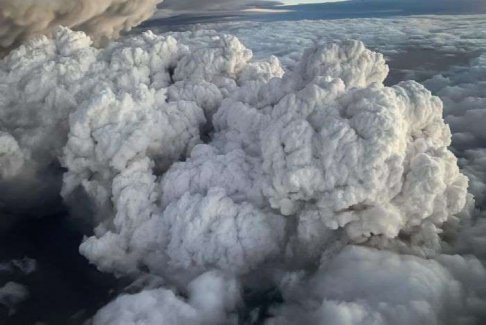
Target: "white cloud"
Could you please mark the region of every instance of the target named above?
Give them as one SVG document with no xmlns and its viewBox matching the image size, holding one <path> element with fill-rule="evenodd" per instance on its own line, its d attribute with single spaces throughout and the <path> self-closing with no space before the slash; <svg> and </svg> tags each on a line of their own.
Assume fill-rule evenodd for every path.
<svg viewBox="0 0 486 325">
<path fill-rule="evenodd" d="M 228 32 L 236 35 L 248 46 L 253 49 L 256 57 L 264 57 L 271 54 L 276 54 L 285 66 L 293 67 L 303 51 L 303 47 L 330 42 L 336 39 L 350 38 L 364 41 L 366 45 L 385 54 L 392 68 L 390 82 L 402 78 L 419 78 L 425 81 L 426 87 L 441 98 L 444 104 L 446 122 L 451 125 L 453 136 L 453 151 L 460 156 L 461 165 L 471 180 L 470 190 L 475 194 L 478 205 L 483 206 L 486 183 L 482 166 L 482 154 L 486 137 L 483 125 L 486 110 L 484 77 L 486 44 L 486 38 L 481 32 L 486 28 L 484 14 L 473 16 L 426 16 L 406 17 L 327 20 L 304 21 L 248 22 L 234 22 L 202 25 L 198 27 Z"/>
<path fill-rule="evenodd" d="M 321 264 L 321 269 L 309 278 L 288 274 L 286 279 L 282 282 L 284 295 L 289 303 L 275 310 L 275 317 L 267 324 L 334 324 L 339 325 L 366 324 L 440 324 L 476 323 L 479 317 L 484 317 L 483 308 L 486 302 L 484 298 L 485 290 L 486 270 L 477 259 L 458 256 L 441 256 L 436 260 L 424 260 L 413 256 L 401 255 L 360 247 L 349 246 L 341 251 L 336 257 L 327 263 Z M 482 295 L 483 300 L 479 299 L 478 294 Z"/>
<path fill-rule="evenodd" d="M 441 53 L 456 54 L 477 53 L 486 50 L 486 39 L 481 33 L 486 28 L 484 15 L 473 16 L 420 16 L 406 17 L 345 19 L 257 22 L 250 21 L 218 23 L 197 25 L 198 29 L 212 29 L 237 36 L 247 47 L 251 48 L 257 58 L 267 57 L 275 54 L 286 66 L 295 63 L 300 57 L 304 49 L 318 43 L 326 43 L 335 40 L 350 39 L 361 40 L 369 47 L 391 57 L 399 52 L 413 51 L 419 49 L 431 49 Z M 412 69 L 421 68 L 416 65 L 412 65 Z"/>
<path fill-rule="evenodd" d="M 281 36 L 290 23 L 213 25 L 219 29 L 230 28 L 256 47 L 260 59 L 270 52 L 280 54 L 285 68 L 275 56 L 258 61 L 236 37 L 205 30 L 157 36 L 149 32 L 125 38 L 102 49 L 93 48 L 87 35 L 60 28 L 53 33 L 53 39 L 41 38 L 19 47 L 0 63 L 0 108 L 2 176 L 21 177 L 27 167 L 15 170 L 12 161 L 18 161 L 41 174 L 56 160 L 66 168 L 62 193 L 68 204 L 73 192 L 83 190 L 97 214 L 95 233 L 84 240 L 79 251 L 101 270 L 134 277 L 159 276 L 164 287 L 147 289 L 133 295 L 122 295 L 97 313 L 94 324 L 144 323 L 225 324 L 236 321 L 242 293 L 248 288 L 258 291 L 277 285 L 284 295 L 284 304 L 274 310 L 276 321 L 294 323 L 331 322 L 337 324 L 401 323 L 473 321 L 483 316 L 485 269 L 476 258 L 440 254 L 445 247 L 454 245 L 449 236 L 468 211 L 467 181 L 450 149 L 451 133 L 443 119 L 442 102 L 419 83 L 408 81 L 387 88 L 383 83 L 389 71 L 382 54 L 371 51 L 358 41 L 329 41 L 343 35 L 364 39 L 390 55 L 402 49 L 403 44 L 430 45 L 455 53 L 484 48 L 483 39 L 458 39 L 472 34 L 467 28 L 451 34 L 428 36 L 438 18 L 422 19 L 396 19 L 386 30 L 382 21 L 305 22 Z M 472 230 L 469 242 L 461 240 L 462 249 L 482 255 L 481 234 Z M 454 98 L 438 81 L 444 98 Z M 469 129 L 474 138 L 483 136 L 478 128 Z M 267 35 L 250 38 L 258 28 Z M 462 118 L 451 126 L 465 129 Z M 449 18 L 452 24 L 462 25 L 461 21 Z"/>
<path fill-rule="evenodd" d="M 93 319 L 93 325 L 130 324 L 150 325 L 171 324 L 182 324 L 186 325 L 197 324 L 211 325 L 218 324 L 237 324 L 235 316 L 227 316 L 235 311 L 236 305 L 239 301 L 239 287 L 236 281 L 218 272 L 208 272 L 198 277 L 189 284 L 189 301 L 175 295 L 172 291 L 165 289 L 146 290 L 134 295 L 122 295 L 99 311 Z"/>
</svg>

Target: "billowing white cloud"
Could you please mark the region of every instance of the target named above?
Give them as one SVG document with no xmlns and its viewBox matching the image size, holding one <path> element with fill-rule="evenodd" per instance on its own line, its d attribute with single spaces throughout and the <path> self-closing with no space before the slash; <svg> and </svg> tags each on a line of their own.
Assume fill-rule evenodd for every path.
<svg viewBox="0 0 486 325">
<path fill-rule="evenodd" d="M 93 320 L 93 324 L 103 325 L 114 324 L 141 324 L 145 325 L 168 324 L 185 324 L 192 325 L 197 324 L 198 314 L 194 308 L 175 295 L 172 291 L 165 289 L 155 289 L 151 290 L 146 290 L 134 295 L 122 295 L 114 301 L 100 310 L 95 316 Z"/>
<path fill-rule="evenodd" d="M 219 272 L 207 272 L 192 281 L 188 287 L 188 294 L 189 298 L 186 302 L 182 297 L 176 296 L 171 290 L 159 289 L 146 290 L 134 295 L 122 295 L 99 311 L 93 319 L 93 325 L 124 324 L 159 325 L 164 324 L 195 324 L 207 325 L 222 324 L 237 324 L 236 311 L 237 305 L 240 301 L 240 289 L 236 281 Z"/>
<path fill-rule="evenodd" d="M 477 204 L 482 207 L 486 193 L 486 179 L 483 168 L 485 135 L 483 125 L 486 110 L 484 76 L 486 39 L 481 32 L 486 28 L 484 14 L 473 16 L 425 16 L 407 17 L 325 20 L 291 22 L 287 21 L 263 22 L 233 22 L 202 25 L 197 28 L 206 28 L 229 32 L 238 36 L 242 42 L 252 48 L 256 57 L 264 57 L 272 53 L 277 55 L 283 64 L 292 68 L 303 51 L 303 47 L 318 43 L 326 43 L 336 39 L 350 38 L 363 40 L 369 47 L 385 53 L 393 71 L 386 82 L 392 82 L 406 78 L 417 78 L 423 80 L 426 87 L 444 101 L 444 114 L 446 122 L 450 124 L 453 135 L 452 147 L 455 154 L 459 155 L 461 167 L 470 179 L 470 191 L 475 195 Z"/>
<path fill-rule="evenodd" d="M 33 101 L 3 108 L 21 116 L 34 109 L 54 110 L 58 113 L 23 131 L 13 123 L 11 129 L 24 151 L 33 157 L 54 159 L 65 143 L 61 160 L 65 168 L 63 195 L 67 200 L 74 189 L 81 188 L 90 197 L 101 222 L 94 235 L 82 244 L 81 252 L 104 270 L 132 274 L 139 272 L 141 264 L 156 274 L 188 277 L 216 266 L 227 271 L 243 273 L 253 270 L 266 261 L 285 257 L 293 259 L 304 244 L 311 259 L 316 259 L 333 230 L 344 229 L 348 241 L 388 246 L 428 254 L 438 249 L 440 227 L 461 212 L 466 202 L 466 179 L 459 173 L 454 156 L 446 150 L 450 140 L 449 130 L 442 121 L 440 101 L 418 84 L 411 82 L 387 88 L 382 85 L 388 71 L 382 56 L 368 50 L 358 41 L 309 49 L 294 70 L 283 75 L 276 59 L 251 64 L 251 53 L 236 38 L 205 32 L 174 34 L 175 38 L 148 33 L 113 44 L 104 50 L 93 49 L 85 35 L 60 29 L 52 40 L 31 43 L 16 50 L 6 60 L 6 71 L 12 63 L 20 72 L 32 66 L 31 59 L 39 62 L 29 74 L 35 76 L 35 70 L 51 62 L 53 81 L 48 89 L 38 88 Z M 200 145 L 200 129 L 215 128 L 208 145 Z M 60 102 L 47 99 L 59 92 L 70 94 Z M 13 97 L 26 92 L 20 83 L 8 95 Z M 43 123 L 58 125 L 55 136 Z M 24 53 L 32 48 L 38 53 L 32 59 Z M 194 85 L 211 84 L 206 93 Z M 69 60 L 57 61 L 58 50 Z M 181 156 L 187 160 L 169 168 Z M 399 235 L 408 237 L 407 241 L 397 240 Z M 221 105 L 214 114 L 215 101 Z M 18 66 L 20 53 L 25 60 Z"/>
<path fill-rule="evenodd" d="M 58 27 L 50 40 L 44 37 L 25 43 L 0 62 L 0 142 L 3 176 L 15 180 L 29 169 L 41 174 L 57 161 L 64 167 L 62 195 L 70 205 L 76 192 L 82 192 L 97 215 L 94 234 L 84 239 L 79 251 L 101 270 L 135 278 L 158 277 L 157 286 L 131 295 L 122 295 L 97 313 L 94 324 L 144 323 L 235 324 L 246 288 L 257 291 L 276 286 L 283 294 L 282 306 L 273 309 L 273 323 L 396 324 L 475 321 L 483 317 L 485 271 L 477 258 L 441 254 L 445 246 L 452 251 L 452 235 L 469 211 L 468 181 L 458 168 L 456 157 L 450 152 L 451 132 L 443 120 L 442 101 L 417 82 L 409 81 L 388 87 L 383 84 L 389 72 L 384 56 L 368 49 L 360 41 L 311 42 L 309 49 L 285 56 L 285 68 L 275 56 L 259 60 L 235 37 L 207 30 L 159 35 L 148 32 L 114 42 L 102 49 L 92 47 L 90 38 L 84 33 Z M 477 248 L 480 236 L 476 232 L 469 242 L 461 241 L 463 249 Z M 14 161 L 22 161 L 25 167 L 13 169 Z M 375 45 L 384 46 L 384 33 Z"/>
<path fill-rule="evenodd" d="M 361 247 L 349 246 L 328 263 L 323 263 L 320 270 L 308 277 L 293 273 L 287 274 L 282 280 L 282 289 L 288 303 L 274 310 L 274 317 L 267 324 L 292 324 L 303 323 L 311 325 L 324 324 L 344 325 L 349 324 L 372 324 L 376 325 L 393 324 L 462 324 L 475 323 L 484 316 L 485 292 L 486 269 L 479 261 L 473 258 L 458 256 L 441 256 L 434 260 L 424 260 L 414 256 L 402 255 Z"/>
</svg>

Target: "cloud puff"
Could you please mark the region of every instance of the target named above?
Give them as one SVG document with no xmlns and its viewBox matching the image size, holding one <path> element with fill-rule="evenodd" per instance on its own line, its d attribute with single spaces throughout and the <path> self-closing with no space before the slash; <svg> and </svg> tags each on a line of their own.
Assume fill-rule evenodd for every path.
<svg viewBox="0 0 486 325">
<path fill-rule="evenodd" d="M 170 290 L 162 289 L 156 289 L 154 290 L 147 290 L 135 295 L 123 295 L 117 298 L 115 301 L 101 309 L 93 319 L 93 324 L 131 324 L 138 323 L 146 325 L 153 324 L 197 324 L 197 311 L 192 307 L 176 296 Z"/>
<path fill-rule="evenodd" d="M 15 309 L 16 305 L 22 302 L 28 298 L 29 293 L 26 287 L 20 284 L 13 282 L 8 282 L 0 288 L 0 304 L 9 310 L 9 315 L 15 313 Z"/>
<path fill-rule="evenodd" d="M 474 323 L 485 316 L 481 308 L 486 302 L 478 298 L 477 294 L 484 296 L 484 281 L 486 277 L 486 270 L 478 260 L 459 256 L 442 256 L 435 260 L 424 260 L 414 256 L 402 255 L 361 247 L 349 246 L 328 263 L 323 263 L 320 270 L 309 278 L 303 277 L 296 273 L 287 275 L 282 282 L 284 295 L 290 303 L 274 310 L 274 317 L 267 324 L 293 324 L 297 323 L 314 324 L 330 323 L 335 324 L 415 324 L 419 323 L 440 324 Z"/>
<path fill-rule="evenodd" d="M 0 179 L 7 178 L 14 176 L 19 173 L 22 169 L 24 161 L 24 157 L 22 152 L 19 147 L 15 139 L 9 134 L 5 132 L 0 132 L 0 163 L 2 167 L 0 170 Z"/>
<path fill-rule="evenodd" d="M 168 324 L 237 324 L 235 316 L 227 316 L 233 314 L 240 299 L 238 283 L 233 279 L 227 277 L 223 274 L 218 272 L 209 272 L 203 274 L 191 282 L 188 287 L 189 300 L 185 301 L 182 297 L 176 296 L 172 291 L 165 289 L 146 290 L 134 295 L 122 295 L 99 311 L 93 319 L 93 325 L 122 324 L 130 324 L 134 323 L 147 325 Z"/>
</svg>

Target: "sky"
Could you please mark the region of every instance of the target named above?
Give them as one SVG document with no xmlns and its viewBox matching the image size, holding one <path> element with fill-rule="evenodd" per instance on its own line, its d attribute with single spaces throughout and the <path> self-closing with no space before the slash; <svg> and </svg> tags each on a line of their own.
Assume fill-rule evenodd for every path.
<svg viewBox="0 0 486 325">
<path fill-rule="evenodd" d="M 346 18 L 355 17 L 376 17 L 414 15 L 445 14 L 474 14 L 486 12 L 486 0 L 467 0 L 463 1 L 449 0 L 430 0 L 425 2 L 420 0 L 408 0 L 404 1 L 392 0 L 364 0 L 360 1 L 338 0 L 284 0 L 280 1 L 260 0 L 245 1 L 239 0 L 210 0 L 194 1 L 166 0 L 158 6 L 159 10 L 152 18 L 152 20 L 172 18 L 164 23 L 188 23 L 188 16 L 201 17 L 216 14 L 226 14 L 237 15 L 242 13 L 242 9 L 253 9 L 257 8 L 276 9 L 281 5 L 293 6 L 290 13 L 282 11 L 279 15 L 272 15 L 265 18 L 285 20 Z"/>
<path fill-rule="evenodd" d="M 286 1 L 282 1 L 284 4 L 289 5 L 305 4 L 312 3 L 322 3 L 331 2 L 335 2 L 348 1 L 346 0 L 288 0 Z"/>
</svg>

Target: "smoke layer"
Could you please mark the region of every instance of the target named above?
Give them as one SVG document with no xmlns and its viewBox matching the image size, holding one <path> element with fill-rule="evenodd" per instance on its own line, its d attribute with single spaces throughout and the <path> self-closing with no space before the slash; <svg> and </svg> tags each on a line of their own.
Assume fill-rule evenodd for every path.
<svg viewBox="0 0 486 325">
<path fill-rule="evenodd" d="M 100 42 L 117 37 L 119 33 L 128 30 L 151 16 L 160 0 L 39 0 L 0 0 L 0 52 L 18 45 L 25 40 L 38 35 L 50 35 L 55 28 L 60 25 L 83 31 L 90 35 L 95 42 Z"/>
</svg>

